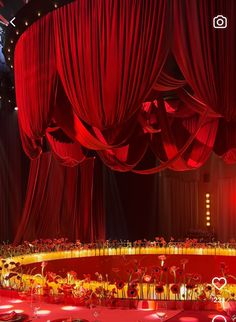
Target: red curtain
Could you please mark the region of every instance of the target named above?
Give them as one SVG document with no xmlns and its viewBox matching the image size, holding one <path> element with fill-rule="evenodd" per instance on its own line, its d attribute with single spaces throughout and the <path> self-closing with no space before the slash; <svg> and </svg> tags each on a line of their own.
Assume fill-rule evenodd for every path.
<svg viewBox="0 0 236 322">
<path fill-rule="evenodd" d="M 236 52 L 235 20 L 236 0 L 201 0 L 197 1 L 183 0 L 120 0 L 78 0 L 62 7 L 33 24 L 19 39 L 15 52 L 15 78 L 20 130 L 24 149 L 31 159 L 38 158 L 32 162 L 24 211 L 15 241 L 43 237 L 64 235 L 89 241 L 104 236 L 104 220 L 101 183 L 102 179 L 96 171 L 96 163 L 87 157 L 94 149 L 105 164 L 114 170 L 135 172 L 141 174 L 152 174 L 167 168 L 180 171 L 198 168 L 204 164 L 213 150 L 228 163 L 236 162 L 235 124 L 236 120 L 235 62 Z M 150 153 L 150 146 L 160 165 L 149 169 L 139 169 L 143 158 Z M 220 13 L 228 18 L 228 29 L 213 29 L 212 18 Z M 72 168 L 64 168 L 55 161 L 51 154 L 40 155 L 48 149 L 52 151 L 55 159 Z M 174 101 L 166 99 L 169 95 L 175 97 Z M 52 217 L 48 224 L 49 213 Z M 168 73 L 174 69 L 175 73 Z"/>
<path fill-rule="evenodd" d="M 231 164 L 236 163 L 236 122 L 232 121 L 228 122 L 224 119 L 220 119 L 219 125 L 219 129 L 217 133 L 216 140 L 215 139 L 214 151 L 217 155 L 221 156 L 226 163 Z"/>
<path fill-rule="evenodd" d="M 56 97 L 56 76 L 55 53 L 53 43 L 53 24 L 49 16 L 45 16 L 30 27 L 21 37 L 16 47 L 15 54 L 15 79 L 19 126 L 24 150 L 30 158 L 35 158 L 39 156 L 43 148 L 43 137 L 47 128 L 50 124 Z"/>
<path fill-rule="evenodd" d="M 235 98 L 234 83 L 236 67 L 234 58 L 236 49 L 233 16 L 236 5 L 234 1 L 216 1 L 160 0 L 103 1 L 81 0 L 62 7 L 33 24 L 22 36 L 16 45 L 15 64 L 17 102 L 19 109 L 19 121 L 24 149 L 31 158 L 37 157 L 48 144 L 58 160 L 65 165 L 74 166 L 86 159 L 85 148 L 97 151 L 104 163 L 113 169 L 120 171 L 133 171 L 144 174 L 154 173 L 168 167 L 177 170 L 182 170 L 199 167 L 206 161 L 214 144 L 219 118 L 223 117 L 227 122 L 235 121 Z M 146 99 L 160 99 L 163 92 L 170 92 L 177 96 L 179 108 L 172 107 L 168 104 L 149 113 L 141 106 Z M 136 168 L 147 150 L 149 143 L 157 157 L 164 162 L 159 166 L 142 172 Z M 225 30 L 213 29 L 212 18 L 220 12 L 228 17 L 229 25 Z M 183 77 L 177 72 L 179 77 L 171 76 L 164 64 L 169 64 L 171 50 Z M 235 161 L 234 151 L 235 147 L 229 144 L 228 149 L 224 152 L 225 160 Z"/>
<path fill-rule="evenodd" d="M 223 115 L 228 120 L 235 120 L 236 114 L 236 93 L 235 89 L 236 69 L 236 63 L 235 59 L 236 53 L 236 37 L 235 32 L 236 24 L 235 19 L 236 5 L 236 1 L 212 0 L 208 1 L 202 0 L 197 1 L 181 0 L 174 0 L 174 35 L 173 54 L 182 73 L 187 82 L 191 87 L 195 95 L 201 102 L 205 104 L 217 113 Z M 224 15 L 228 20 L 228 25 L 226 29 L 217 29 L 213 28 L 213 18 L 219 14 Z"/>
<path fill-rule="evenodd" d="M 78 128 L 75 139 L 88 148 L 99 150 L 108 147 L 105 143 L 97 139 L 88 132 L 82 121 L 89 125 L 97 128 L 101 131 L 122 125 L 126 122 L 137 112 L 145 98 L 157 80 L 167 56 L 170 44 L 171 18 L 171 2 L 164 0 L 136 1 L 107 1 L 99 0 L 95 2 L 90 0 L 83 0 L 74 2 L 54 12 L 54 24 L 56 45 L 57 67 L 65 91 L 73 108 L 73 120 Z M 121 143 L 115 140 L 109 144 Z M 62 126 L 67 127 L 66 122 Z"/>
<path fill-rule="evenodd" d="M 181 171 L 194 169 L 198 168 L 204 164 L 210 156 L 214 144 L 218 126 L 218 119 L 212 119 L 207 117 L 198 130 L 199 124 L 199 115 L 194 114 L 184 118 L 179 117 L 175 118 L 175 113 L 170 113 L 171 117 L 168 114 L 164 104 L 159 104 L 156 108 L 160 109 L 157 112 L 161 130 L 159 133 L 152 136 L 151 146 L 154 152 L 160 160 L 167 162 L 166 161 L 176 156 L 178 152 L 192 135 L 195 134 L 193 142 L 189 146 L 181 156 L 168 167 L 171 169 Z M 176 113 L 177 115 L 181 114 L 181 111 Z M 181 133 L 181 135 L 177 134 Z"/>
<path fill-rule="evenodd" d="M 215 228 L 218 234 L 219 240 L 223 240 L 227 241 L 235 238 L 236 217 L 235 206 L 235 200 L 236 182 L 235 171 L 231 171 L 234 173 L 229 177 L 223 177 L 219 178 L 215 184 L 217 188 L 216 200 L 215 223 Z"/>
<path fill-rule="evenodd" d="M 33 240 L 39 238 L 50 238 L 67 237 L 71 240 L 78 239 L 89 242 L 98 239 L 105 239 L 105 230 L 103 202 L 103 196 L 102 179 L 98 185 L 97 176 L 101 175 L 97 168 L 94 158 L 88 159 L 76 167 L 71 168 L 62 166 L 53 158 L 51 153 L 44 153 L 41 157 L 36 160 L 31 161 L 27 192 L 23 214 L 14 242 L 19 243 L 25 240 Z"/>
</svg>

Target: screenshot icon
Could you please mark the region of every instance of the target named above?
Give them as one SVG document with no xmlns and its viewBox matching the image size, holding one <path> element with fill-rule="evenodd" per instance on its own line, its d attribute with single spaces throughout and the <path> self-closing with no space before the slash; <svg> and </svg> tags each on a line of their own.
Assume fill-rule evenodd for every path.
<svg viewBox="0 0 236 322">
<path fill-rule="evenodd" d="M 216 29 L 223 29 L 227 28 L 227 18 L 225 16 L 221 15 L 218 15 L 214 17 L 213 20 L 213 27 Z"/>
</svg>

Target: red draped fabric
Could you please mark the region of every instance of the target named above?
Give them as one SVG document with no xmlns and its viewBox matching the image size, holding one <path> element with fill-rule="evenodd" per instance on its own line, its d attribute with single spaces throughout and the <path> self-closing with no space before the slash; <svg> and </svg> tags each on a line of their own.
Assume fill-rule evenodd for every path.
<svg viewBox="0 0 236 322">
<path fill-rule="evenodd" d="M 18 111 L 18 116 L 21 136 L 24 150 L 30 158 L 35 158 L 39 156 L 42 151 L 43 139 L 45 132 L 50 123 L 54 106 L 56 94 L 56 76 L 55 53 L 53 43 L 53 24 L 48 15 L 30 27 L 28 31 L 23 34 L 17 44 L 15 54 L 15 76 L 16 92 Z"/>
<path fill-rule="evenodd" d="M 219 125 L 219 130 L 218 130 L 215 142 L 214 150 L 216 154 L 222 157 L 225 162 L 229 164 L 236 163 L 236 122 L 232 121 L 228 123 L 225 119 L 221 119 Z"/>
<path fill-rule="evenodd" d="M 46 153 L 36 160 L 31 161 L 27 193 L 22 218 L 15 237 L 15 243 L 19 243 L 25 240 L 33 240 L 37 238 L 50 238 L 67 237 L 71 240 L 80 239 L 88 242 L 93 240 L 105 238 L 105 232 L 102 180 L 98 184 L 96 176 L 98 175 L 100 179 L 100 171 L 96 171 L 96 167 L 94 158 L 89 159 L 81 163 L 79 166 L 71 168 L 62 166 L 54 159 L 50 153 Z"/>
<path fill-rule="evenodd" d="M 145 1 L 107 1 L 99 0 L 95 2 L 90 0 L 75 1 L 75 2 L 56 11 L 54 15 L 54 24 L 56 44 L 57 67 L 65 91 L 73 108 L 74 123 L 77 123 L 78 129 L 76 133 L 76 138 L 80 143 L 89 148 L 100 150 L 108 147 L 105 143 L 91 136 L 82 122 L 102 130 L 116 127 L 125 123 L 137 112 L 145 98 L 157 80 L 167 56 L 170 44 L 171 18 L 171 6 L 170 1 L 157 0 Z M 120 142 L 112 142 L 109 144 L 116 144 Z"/>
<path fill-rule="evenodd" d="M 15 67 L 17 102 L 19 109 L 19 121 L 24 149 L 31 158 L 37 157 L 48 145 L 60 162 L 65 165 L 74 166 L 86 159 L 85 148 L 95 150 L 106 165 L 115 170 L 148 174 L 157 172 L 168 167 L 180 171 L 197 168 L 207 160 L 212 149 L 220 149 L 215 141 L 219 119 L 223 118 L 230 122 L 235 120 L 235 96 L 234 83 L 236 66 L 234 58 L 236 49 L 233 16 L 236 5 L 234 1 L 198 1 L 178 0 L 174 1 L 158 0 L 105 1 L 77 0 L 57 10 L 36 22 L 25 32 L 17 43 L 15 55 Z M 177 95 L 178 103 L 175 107 L 168 104 L 146 111 L 142 104 L 151 97 L 160 101 L 169 93 Z M 138 165 L 148 149 L 149 144 L 162 165 L 146 171 L 138 170 Z M 214 29 L 210 22 L 219 12 L 227 16 L 230 23 L 228 28 L 224 30 Z M 169 74 L 169 67 L 165 68 L 171 55 L 173 60 L 170 65 L 175 63 L 174 57 L 182 74 L 176 77 Z M 227 149 L 222 154 L 227 162 L 235 162 L 234 147 L 229 143 Z"/>
<path fill-rule="evenodd" d="M 160 160 L 167 161 L 177 155 L 179 150 L 189 138 L 191 136 L 195 133 L 198 128 L 199 120 L 199 115 L 193 115 L 182 119 L 178 117 L 177 119 L 168 117 L 164 104 L 160 104 L 157 106 L 160 110 L 158 114 L 159 118 L 161 131 L 152 137 L 152 148 Z M 214 144 L 218 126 L 218 120 L 207 117 L 196 134 L 192 143 L 180 157 L 169 166 L 170 169 L 183 171 L 198 168 L 204 164 L 210 155 Z M 160 154 L 162 146 L 163 148 L 164 156 Z M 181 132 L 181 136 L 177 134 Z"/>
<path fill-rule="evenodd" d="M 51 149 L 54 153 L 55 158 L 62 164 L 66 166 L 75 166 L 77 165 L 86 159 L 81 146 L 78 142 L 74 142 L 67 139 L 69 138 L 65 138 L 61 129 L 53 130 L 48 129 L 46 135 L 48 142 L 50 145 Z M 61 132 L 62 134 L 62 139 L 61 136 Z"/>
<path fill-rule="evenodd" d="M 235 89 L 236 69 L 236 63 L 235 59 L 236 53 L 236 37 L 235 32 L 236 24 L 235 19 L 236 5 L 236 1 L 209 1 L 201 0 L 197 1 L 181 0 L 174 0 L 174 35 L 173 54 L 182 73 L 187 82 L 191 87 L 196 97 L 214 111 L 222 115 L 228 120 L 233 120 L 236 116 L 236 93 Z M 213 28 L 213 18 L 219 14 L 224 15 L 229 21 L 227 29 L 217 29 Z"/>
<path fill-rule="evenodd" d="M 15 241 L 43 237 L 65 235 L 72 239 L 78 238 L 86 241 L 104 237 L 104 220 L 101 171 L 96 172 L 96 162 L 88 156 L 97 154 L 107 167 L 121 172 L 130 171 L 140 174 L 153 174 L 167 168 L 182 171 L 199 168 L 206 162 L 213 150 L 228 163 L 236 163 L 236 142 L 235 138 L 236 106 L 235 76 L 236 70 L 235 0 L 148 0 L 77 0 L 43 17 L 27 29 L 17 43 L 15 53 L 15 79 L 20 131 L 24 150 L 32 160 L 23 216 Z M 213 17 L 220 13 L 228 18 L 228 29 L 214 29 L 212 25 Z M 147 153 L 155 155 L 157 167 L 142 169 Z M 41 152 L 52 151 L 53 156 Z M 61 165 L 74 167 L 67 169 Z"/>
</svg>

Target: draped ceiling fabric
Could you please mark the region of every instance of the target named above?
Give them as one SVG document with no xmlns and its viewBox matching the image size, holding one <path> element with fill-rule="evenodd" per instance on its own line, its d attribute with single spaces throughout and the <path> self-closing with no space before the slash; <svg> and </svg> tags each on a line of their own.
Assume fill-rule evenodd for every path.
<svg viewBox="0 0 236 322">
<path fill-rule="evenodd" d="M 88 150 L 95 150 L 105 164 L 112 169 L 119 171 L 131 171 L 143 174 L 155 173 L 167 167 L 179 171 L 194 169 L 203 165 L 214 150 L 223 157 L 226 162 L 232 163 L 236 161 L 236 155 L 235 128 L 236 116 L 235 65 L 236 47 L 234 14 L 236 10 L 236 4 L 234 0 L 191 1 L 187 0 L 133 0 L 129 1 L 79 0 L 58 9 L 37 21 L 22 35 L 17 44 L 15 54 L 15 73 L 17 102 L 19 109 L 19 122 L 24 150 L 31 159 L 37 158 L 44 150 L 45 146 L 49 145 L 57 159 L 64 165 L 75 166 L 85 160 Z M 161 164 L 151 169 L 139 169 L 139 164 L 147 150 L 149 146 Z M 212 20 L 219 13 L 228 17 L 229 24 L 227 29 L 213 29 Z M 180 71 L 178 77 L 165 70 L 171 52 Z M 219 131 L 227 140 L 225 147 L 222 147 Z M 175 99 L 167 100 L 170 95 Z M 151 92 L 152 100 L 148 102 Z"/>
<path fill-rule="evenodd" d="M 167 0 L 98 1 L 81 0 L 76 1 L 57 10 L 36 22 L 25 32 L 17 43 L 15 55 L 15 69 L 17 102 L 19 109 L 19 121 L 23 146 L 28 156 L 33 159 L 42 153 L 46 139 L 59 162 L 74 167 L 86 158 L 86 149 L 95 150 L 106 165 L 115 170 L 122 171 L 132 171 L 145 174 L 157 172 L 167 167 L 182 171 L 200 167 L 208 158 L 212 150 L 219 151 L 226 161 L 231 163 L 236 161 L 234 140 L 227 139 L 226 149 L 218 148 L 217 132 L 220 119 L 234 124 L 236 114 L 235 101 L 235 37 L 232 17 L 236 5 L 234 1 L 209 1 Z M 152 169 L 138 170 L 138 165 L 147 151 L 148 145 L 162 164 Z M 228 17 L 231 24 L 224 30 L 214 29 L 209 21 L 220 12 Z M 182 74 L 182 79 L 178 79 L 164 70 L 171 51 Z M 173 103 L 162 99 L 168 91 L 174 91 L 177 101 L 172 108 Z M 156 98 L 153 102 L 144 103 L 151 91 L 155 93 Z M 226 135 L 230 137 L 236 131 L 232 125 L 232 131 Z"/>
<path fill-rule="evenodd" d="M 102 177 L 102 171 L 96 168 L 96 155 L 112 170 L 142 174 L 153 174 L 167 168 L 177 171 L 197 169 L 206 163 L 213 151 L 231 164 L 236 162 L 236 105 L 235 77 L 236 69 L 235 0 L 148 0 L 77 0 L 41 18 L 26 30 L 17 42 L 15 52 L 15 82 L 20 133 L 24 150 L 31 160 L 31 165 L 23 214 L 15 238 L 16 243 L 29 239 L 65 236 L 69 238 L 90 241 L 105 237 L 105 212 L 103 202 L 103 185 L 106 180 L 110 182 L 111 178 Z M 186 183 L 184 189 L 190 193 L 181 194 L 182 198 L 172 197 L 181 186 L 177 179 L 171 190 L 172 181 L 164 178 L 158 182 L 162 190 L 160 197 L 166 208 L 164 212 L 170 223 L 178 212 L 184 214 L 184 221 L 195 225 L 196 211 L 192 201 L 196 195 L 196 183 Z M 213 29 L 213 17 L 219 14 L 228 17 L 228 27 L 224 29 Z M 156 193 L 151 184 L 153 177 L 136 176 L 132 173 L 114 175 L 135 177 L 148 183 L 147 195 L 151 191 Z M 166 191 L 165 198 L 171 198 L 173 209 L 161 195 Z M 230 181 L 228 191 L 232 193 L 236 183 Z M 222 210 L 226 205 L 222 201 L 218 207 Z M 219 189 L 220 196 L 224 185 L 223 181 Z M 116 195 L 115 191 L 111 191 L 109 196 Z M 116 204 L 111 201 L 110 209 Z M 218 227 L 222 224 L 219 218 Z"/>
</svg>

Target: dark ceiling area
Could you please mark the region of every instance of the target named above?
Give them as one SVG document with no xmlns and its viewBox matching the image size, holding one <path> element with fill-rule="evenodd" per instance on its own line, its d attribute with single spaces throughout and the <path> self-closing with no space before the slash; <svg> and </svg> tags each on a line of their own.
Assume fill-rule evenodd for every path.
<svg viewBox="0 0 236 322">
<path fill-rule="evenodd" d="M 27 3 L 30 1 L 24 0 L 0 0 L 0 15 L 5 18 L 5 19 L 9 21 L 17 12 L 19 10 Z"/>
<path fill-rule="evenodd" d="M 9 22 L 15 15 L 29 0 L 0 0 L 0 110 L 3 106 L 7 108 L 7 111 L 11 107 L 15 105 L 13 101 L 14 99 L 14 84 L 12 72 L 10 70 L 7 66 L 5 60 L 2 50 L 4 45 L 5 39 L 5 33 L 7 26 Z"/>
<path fill-rule="evenodd" d="M 18 39 L 25 30 L 33 23 L 42 16 L 66 3 L 72 2 L 69 0 L 63 0 L 43 2 L 36 0 L 0 0 L 0 112 L 2 113 L 14 111 L 16 106 L 14 82 L 14 49 Z M 14 17 L 14 22 L 10 23 Z M 27 24 L 26 26 L 25 19 L 27 19 Z"/>
</svg>

